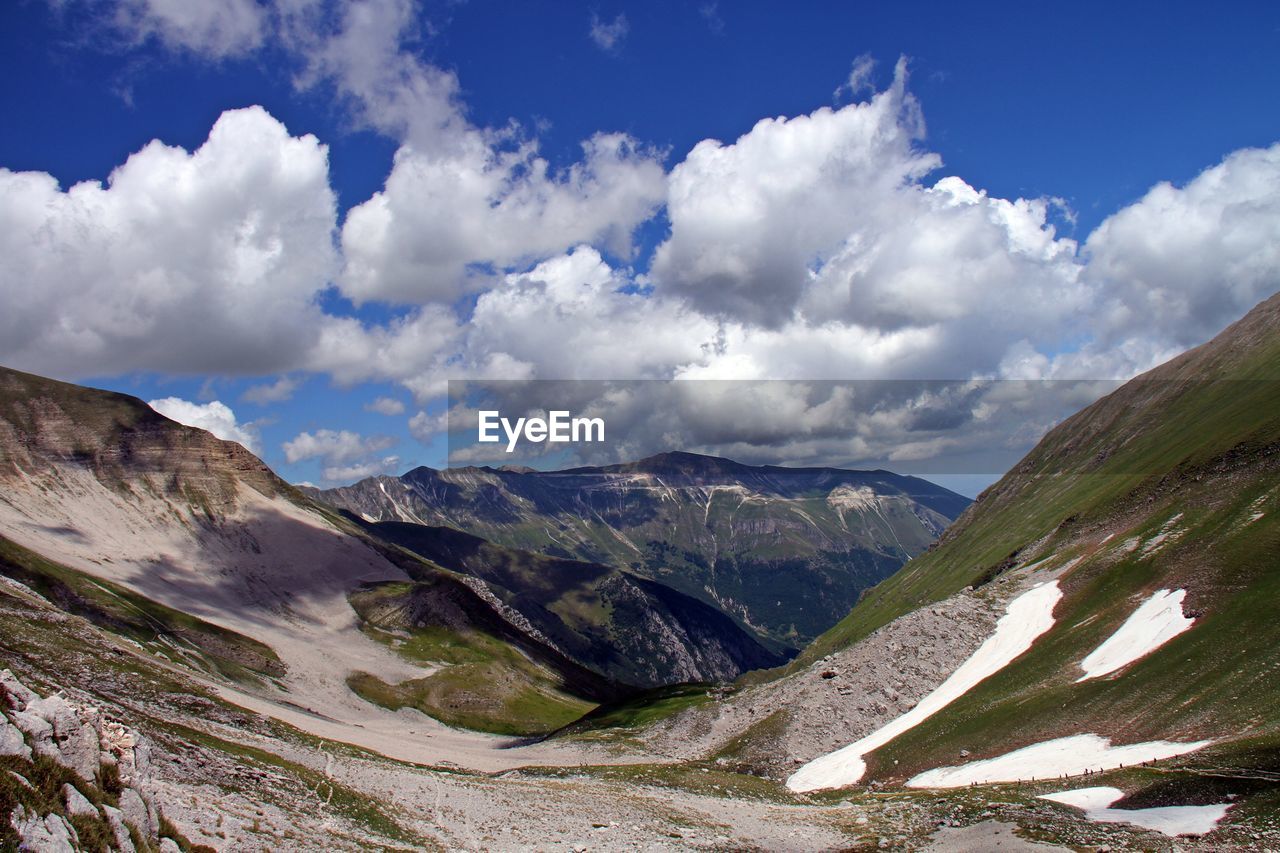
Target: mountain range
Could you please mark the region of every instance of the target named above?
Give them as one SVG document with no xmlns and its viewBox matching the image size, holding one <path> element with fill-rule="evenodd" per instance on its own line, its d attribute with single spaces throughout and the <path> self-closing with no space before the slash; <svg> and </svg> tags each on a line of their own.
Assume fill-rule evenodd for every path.
<svg viewBox="0 0 1280 853">
<path fill-rule="evenodd" d="M 743 465 L 732 460 L 672 451 L 628 464 L 547 472 L 469 467 L 438 470 L 420 466 L 399 477 L 379 476 L 342 488 L 305 491 L 314 498 L 370 521 L 451 527 L 498 544 L 560 558 L 605 564 L 679 590 L 729 614 L 763 642 L 780 651 L 799 649 L 844 616 L 865 590 L 892 574 L 907 560 L 919 554 L 971 503 L 968 499 L 922 479 L 878 471 Z"/>
<path fill-rule="evenodd" d="M 1002 848 L 1273 849 L 1280 844 L 1280 628 L 1274 616 L 1280 529 L 1280 294 L 1207 343 L 1130 382 L 1061 423 L 974 504 L 921 481 L 878 472 L 753 467 L 692 454 L 667 454 L 627 465 L 544 473 L 484 469 L 420 470 L 319 494 L 290 487 L 241 446 L 165 419 L 134 398 L 0 370 L 0 659 L 0 838 L 40 849 L 506 849 L 555 843 L 572 848 Z M 796 596 L 771 617 L 768 603 L 788 584 Z M 853 600 L 808 615 L 838 589 Z"/>
</svg>

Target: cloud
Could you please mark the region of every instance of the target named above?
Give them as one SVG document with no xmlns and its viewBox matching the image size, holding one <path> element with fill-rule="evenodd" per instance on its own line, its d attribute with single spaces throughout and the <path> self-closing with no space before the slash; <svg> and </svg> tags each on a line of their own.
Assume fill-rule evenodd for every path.
<svg viewBox="0 0 1280 853">
<path fill-rule="evenodd" d="M 454 73 L 425 63 L 408 47 L 420 38 L 418 5 L 410 0 L 361 0 L 340 4 L 274 0 L 279 22 L 278 40 L 303 67 L 296 81 L 303 89 L 331 84 L 339 98 L 352 108 L 358 121 L 391 137 L 413 143 L 419 150 L 443 146 L 467 125 L 457 101 L 459 85 Z"/>
<path fill-rule="evenodd" d="M 347 465 L 329 466 L 324 467 L 322 471 L 323 478 L 330 483 L 353 482 L 378 474 L 394 472 L 399 464 L 399 458 L 395 456 L 388 456 L 381 459 Z"/>
<path fill-rule="evenodd" d="M 294 137 L 260 106 L 226 112 L 215 123 L 206 142 L 193 153 L 154 140 L 113 171 L 106 185 L 87 180 L 64 191 L 48 173 L 0 171 L 0 305 L 0 357 L 7 363 L 54 375 L 116 374 L 134 370 L 163 370 L 173 373 L 262 373 L 295 368 L 310 347 L 322 315 L 312 300 L 337 271 L 332 239 L 336 219 L 335 198 L 328 181 L 327 148 L 312 136 Z"/>
<path fill-rule="evenodd" d="M 865 92 L 874 92 L 874 86 L 872 77 L 877 63 L 869 53 L 860 54 L 854 61 L 849 77 L 843 84 L 836 89 L 833 96 L 838 100 L 847 92 L 851 96 L 856 97 Z"/>
<path fill-rule="evenodd" d="M 182 0 L 122 0 L 115 5 L 112 25 L 138 42 L 154 37 L 171 49 L 190 51 L 218 59 L 250 52 L 262 44 L 270 22 L 267 9 L 254 0 L 201 0 L 197 2 Z"/>
<path fill-rule="evenodd" d="M 713 1 L 701 5 L 698 10 L 700 15 L 704 20 L 712 34 L 718 36 L 723 34 L 725 26 L 725 22 L 719 10 L 718 3 Z"/>
<path fill-rule="evenodd" d="M 592 12 L 589 33 L 590 40 L 604 52 L 616 52 L 629 31 L 629 23 L 624 13 L 619 13 L 611 22 L 606 22 L 599 18 L 598 13 Z"/>
<path fill-rule="evenodd" d="M 482 287 L 486 279 L 471 274 L 477 267 L 506 269 L 548 257 L 582 241 L 605 246 L 620 256 L 630 255 L 632 231 L 656 212 L 665 194 L 665 174 L 658 154 L 622 134 L 597 134 L 583 144 L 583 159 L 561 172 L 553 172 L 534 141 L 523 141 L 510 148 L 496 147 L 493 137 L 474 130 L 447 152 L 401 148 L 384 189 L 349 212 L 341 234 L 346 265 L 341 281 L 343 292 L 358 302 L 372 299 L 402 303 L 453 300 L 469 285 Z"/>
<path fill-rule="evenodd" d="M 868 101 L 835 110 L 825 108 L 791 119 L 765 119 L 731 145 L 704 139 L 670 172 L 667 209 L 672 234 L 657 250 L 652 267 L 653 279 L 662 290 L 685 297 L 705 312 L 776 329 L 794 315 L 813 270 L 845 246 L 849 239 L 894 211 L 886 206 L 898 199 L 898 191 L 940 166 L 938 156 L 917 150 L 913 143 L 924 133 L 918 106 L 906 89 L 905 63 L 900 62 L 893 86 Z"/>
<path fill-rule="evenodd" d="M 273 383 L 253 385 L 240 396 L 243 400 L 261 405 L 266 405 L 291 399 L 295 391 L 306 380 L 296 377 L 282 376 Z"/>
<path fill-rule="evenodd" d="M 393 398 L 380 396 L 371 403 L 365 405 L 364 410 L 390 416 L 397 416 L 403 414 L 405 410 L 405 405 L 402 401 Z"/>
<path fill-rule="evenodd" d="M 288 462 L 292 464 L 318 458 L 332 465 L 352 462 L 387 449 L 395 444 L 395 439 L 390 437 L 373 437 L 367 438 L 348 430 L 337 431 L 321 428 L 315 432 L 302 432 L 282 446 Z"/>
<path fill-rule="evenodd" d="M 424 411 L 420 411 L 410 418 L 409 429 L 412 436 L 421 443 L 427 444 L 436 436 L 446 432 L 448 425 L 448 416 L 446 412 L 433 416 L 429 415 Z"/>
<path fill-rule="evenodd" d="M 372 380 L 402 384 L 420 410 L 443 394 L 446 378 L 861 378 L 1130 376 L 1201 340 L 1280 286 L 1280 146 L 1236 152 L 1182 187 L 1163 184 L 1105 221 L 1081 246 L 1055 232 L 1053 199 L 1000 199 L 943 170 L 942 159 L 925 145 L 925 124 L 900 60 L 887 90 L 872 90 L 870 57 L 855 59 L 846 88 L 863 102 L 764 120 L 734 141 L 703 140 L 667 173 L 666 154 L 621 133 L 600 133 L 587 138 L 578 161 L 556 169 L 521 127 L 478 128 L 467 119 L 456 76 L 419 58 L 426 27 L 410 0 L 220 2 L 189 11 L 159 1 L 124 0 L 111 7 L 117 28 L 216 60 L 236 53 L 226 33 L 237 33 L 243 49 L 283 49 L 296 66 L 299 87 L 334 93 L 356 121 L 400 143 L 383 188 L 338 221 L 324 144 L 310 136 L 294 137 L 261 107 L 226 112 L 194 153 L 153 142 L 129 158 L 107 181 L 61 188 L 49 174 L 0 172 L 0 360 L 23 368 L 63 376 L 107 375 L 136 370 L 282 377 L 245 392 L 253 403 L 286 398 L 296 371 L 326 374 L 341 386 Z M 345 434 L 324 430 L 290 442 L 298 454 L 328 442 L 336 449 L 315 454 L 330 470 L 382 464 L 384 449 L 355 434 L 355 455 L 339 458 Z M 664 209 L 671 227 L 648 268 L 633 269 L 635 232 Z M 851 453 L 850 436 L 816 432 L 797 438 L 797 454 Z M 830 402 L 784 397 L 768 402 L 778 414 L 817 407 L 834 429 L 850 429 Z M 391 306 L 351 317 L 323 295 L 334 286 L 352 300 Z M 903 440 L 913 422 L 880 414 L 874 424 Z M 614 389 L 609 405 L 642 407 L 655 401 Z M 749 435 L 762 441 L 778 423 L 756 415 Z M 935 436 L 913 436 L 907 453 L 926 452 Z M 414 415 L 410 430 L 428 436 L 435 425 Z M 736 411 L 726 397 L 707 416 Z"/>
<path fill-rule="evenodd" d="M 617 463 L 677 448 L 750 462 L 786 462 L 790 464 L 883 467 L 922 473 L 983 474 L 1003 471 L 1031 448 L 1044 431 L 1084 404 L 1116 387 L 1116 383 L 988 380 L 744 381 L 732 380 L 471 382 L 466 389 L 451 388 L 457 395 L 450 417 L 449 463 L 532 463 L 553 452 L 559 465 Z M 476 410 L 493 408 L 510 418 L 540 416 L 553 409 L 606 421 L 604 444 L 553 445 L 524 443 L 515 454 L 506 453 L 506 446 L 475 443 Z"/>
<path fill-rule="evenodd" d="M 1158 336 L 1179 349 L 1200 343 L 1280 288 L 1280 142 L 1267 148 L 1236 151 L 1180 188 L 1164 182 L 1154 186 L 1142 199 L 1110 216 L 1089 237 L 1085 245 L 1088 280 L 1095 284 L 1101 298 L 1093 322 L 1099 346 L 1105 348 L 1136 334 Z"/>
<path fill-rule="evenodd" d="M 237 442 L 253 453 L 259 453 L 259 438 L 252 425 L 239 423 L 233 410 L 220 401 L 215 400 L 205 404 L 199 404 L 175 397 L 150 400 L 147 404 L 159 414 L 185 425 L 206 430 L 219 439 Z"/>
<path fill-rule="evenodd" d="M 716 323 L 672 300 L 651 297 L 632 289 L 626 276 L 611 268 L 596 249 L 580 245 L 566 254 L 545 261 L 526 273 L 511 274 L 479 297 L 466 328 L 464 370 L 454 371 L 453 378 L 636 378 L 669 376 L 675 366 L 702 358 L 707 348 L 715 345 Z"/>
</svg>

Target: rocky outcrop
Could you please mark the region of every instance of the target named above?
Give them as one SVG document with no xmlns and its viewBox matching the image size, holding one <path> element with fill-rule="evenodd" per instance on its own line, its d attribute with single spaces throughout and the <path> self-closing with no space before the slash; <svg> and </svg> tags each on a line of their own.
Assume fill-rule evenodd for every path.
<svg viewBox="0 0 1280 853">
<path fill-rule="evenodd" d="M 152 777 L 150 742 L 139 732 L 120 723 L 105 719 L 97 707 L 56 693 L 43 697 L 24 685 L 9 669 L 0 671 L 0 754 L 22 757 L 34 763 L 44 758 L 71 773 L 78 782 L 63 782 L 57 804 L 62 808 L 44 813 L 33 805 L 18 803 L 7 817 L 9 825 L 17 835 L 20 848 L 41 851 L 80 850 L 80 839 L 75 826 L 76 820 L 101 821 L 115 843 L 113 849 L 133 853 L 135 846 L 130 830 L 160 849 L 165 849 L 160 838 L 161 818 Z M 35 790 L 20 772 L 13 775 L 27 790 Z"/>
</svg>

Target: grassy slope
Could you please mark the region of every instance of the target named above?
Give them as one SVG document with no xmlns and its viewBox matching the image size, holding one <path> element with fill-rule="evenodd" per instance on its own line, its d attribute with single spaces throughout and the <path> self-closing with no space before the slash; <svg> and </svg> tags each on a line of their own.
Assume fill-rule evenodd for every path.
<svg viewBox="0 0 1280 853">
<path fill-rule="evenodd" d="M 1273 661 L 1280 646 L 1280 621 L 1273 616 L 1280 591 L 1280 405 L 1280 297 L 1275 297 L 1218 339 L 1138 379 L 1055 428 L 1025 461 L 990 490 L 935 551 L 913 562 L 870 594 L 846 619 L 801 656 L 804 663 L 852 643 L 904 612 L 993 578 L 1022 550 L 1084 557 L 1061 581 L 1065 597 L 1055 610 L 1056 624 L 1028 653 L 935 716 L 870 756 L 868 777 L 901 780 L 929 767 L 958 763 L 962 748 L 976 760 L 1050 738 L 1091 731 L 1127 742 L 1156 738 L 1276 739 L 1280 732 L 1280 673 Z M 1109 677 L 1075 685 L 1080 660 L 1120 626 L 1140 601 L 1159 588 L 1187 588 L 1186 608 L 1198 617 L 1196 626 L 1155 653 Z M 1150 541 L 1178 512 L 1181 535 L 1150 555 L 1124 549 L 1125 540 Z M 1252 764 L 1234 768 L 1250 774 Z"/>
<path fill-rule="evenodd" d="M 1188 353 L 1130 383 L 1056 427 L 1017 467 L 991 488 L 947 531 L 937 548 L 913 560 L 892 577 L 871 590 L 847 617 L 820 637 L 793 662 L 793 670 L 851 644 L 905 612 L 944 598 L 984 578 L 1012 555 L 1048 535 L 1050 544 L 1070 542 L 1077 532 L 1158 496 L 1167 476 L 1210 476 L 1217 462 L 1270 447 L 1280 440 L 1280 420 L 1276 413 L 1275 394 L 1280 373 L 1280 301 L 1273 296 L 1230 342 L 1225 337 Z M 1232 345 L 1237 335 L 1251 340 L 1247 348 Z"/>
<path fill-rule="evenodd" d="M 438 588 L 451 583 L 442 577 L 434 581 L 377 584 L 351 595 L 351 603 L 364 622 L 366 633 L 415 663 L 441 664 L 441 670 L 427 677 L 391 685 L 367 673 L 353 673 L 347 686 L 367 700 L 388 708 L 413 707 L 449 725 L 509 735 L 542 735 L 581 717 L 595 706 L 595 698 L 616 695 L 616 686 L 546 649 L 519 647 L 494 617 L 487 626 L 475 613 L 464 613 L 458 608 L 463 591 Z M 454 593 L 447 602 L 440 596 Z"/>
</svg>

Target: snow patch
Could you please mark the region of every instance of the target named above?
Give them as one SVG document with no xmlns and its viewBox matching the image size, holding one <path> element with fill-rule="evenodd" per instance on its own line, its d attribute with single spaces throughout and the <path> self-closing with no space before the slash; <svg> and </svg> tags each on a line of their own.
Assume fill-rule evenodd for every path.
<svg viewBox="0 0 1280 853">
<path fill-rule="evenodd" d="M 1176 636 L 1190 629 L 1196 620 L 1184 616 L 1181 606 L 1186 594 L 1185 588 L 1172 591 L 1165 589 L 1156 592 L 1129 617 L 1120 628 L 1085 658 L 1080 665 L 1084 673 L 1076 683 L 1111 673 L 1149 654 Z"/>
<path fill-rule="evenodd" d="M 1123 798 L 1124 792 L 1113 787 L 1092 787 L 1043 795 L 1038 798 L 1063 804 L 1083 810 L 1087 820 L 1105 823 L 1126 823 L 1160 832 L 1168 836 L 1187 835 L 1202 835 L 1214 830 L 1232 804 L 1228 803 L 1194 806 L 1177 806 L 1142 809 L 1111 809 L 1109 805 Z"/>
<path fill-rule="evenodd" d="M 1011 601 L 1004 616 L 997 623 L 995 631 L 949 678 L 921 700 L 914 708 L 862 739 L 807 763 L 787 780 L 787 787 L 798 792 L 847 786 L 858 782 L 866 772 L 863 756 L 886 744 L 942 709 L 984 680 L 1002 669 L 1030 648 L 1034 641 L 1054 625 L 1053 610 L 1062 595 L 1056 581 L 1038 585 Z"/>
<path fill-rule="evenodd" d="M 1182 755 L 1205 747 L 1213 741 L 1182 742 L 1156 741 L 1112 747 L 1110 739 L 1093 734 L 1084 734 L 1055 739 L 1030 746 L 993 758 L 951 767 L 942 767 L 919 774 L 905 784 L 912 788 L 950 788 L 978 784 L 1021 781 L 1078 775 L 1088 771 L 1099 771 Z"/>
</svg>

